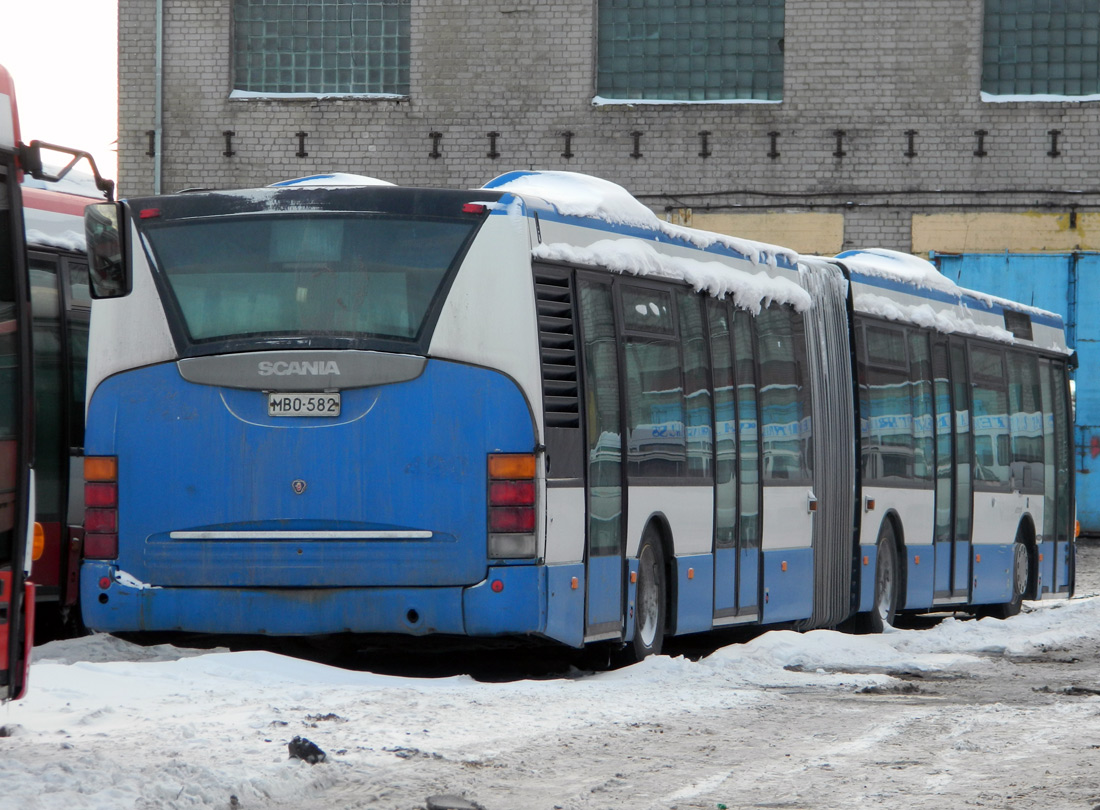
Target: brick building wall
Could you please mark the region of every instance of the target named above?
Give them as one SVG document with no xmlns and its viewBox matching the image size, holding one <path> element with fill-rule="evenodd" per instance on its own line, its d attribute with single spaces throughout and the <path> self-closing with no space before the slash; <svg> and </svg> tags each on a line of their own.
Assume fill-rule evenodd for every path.
<svg viewBox="0 0 1100 810">
<path fill-rule="evenodd" d="M 248 187 L 330 170 L 367 174 L 405 185 L 476 187 L 511 169 L 557 169 L 595 174 L 623 185 L 658 211 L 690 209 L 698 226 L 710 215 L 753 214 L 754 238 L 768 238 L 767 214 L 843 214 L 842 242 L 807 246 L 823 253 L 860 245 L 913 249 L 912 215 L 1085 210 L 1099 205 L 1100 102 L 983 102 L 980 97 L 983 0 L 918 0 L 905 4 L 857 0 L 786 0 L 782 103 L 595 105 L 596 1 L 411 0 L 410 94 L 406 100 L 232 100 L 231 0 L 163 0 L 163 134 L 158 157 L 148 155 L 156 117 L 156 0 L 120 0 L 120 57 L 119 186 L 124 196 L 152 193 L 159 160 L 161 189 Z M 964 249 L 959 244 L 921 244 L 920 249 Z M 1016 243 L 1009 227 L 1004 249 L 1027 248 Z M 736 230 L 736 215 L 721 221 Z M 491 156 L 490 132 L 499 133 Z"/>
</svg>

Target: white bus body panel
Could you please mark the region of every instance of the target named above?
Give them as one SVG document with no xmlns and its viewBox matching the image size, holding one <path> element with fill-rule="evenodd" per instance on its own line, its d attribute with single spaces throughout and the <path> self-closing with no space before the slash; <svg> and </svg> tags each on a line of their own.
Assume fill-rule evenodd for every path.
<svg viewBox="0 0 1100 810">
<path fill-rule="evenodd" d="M 531 258 L 525 221 L 515 216 L 490 216 L 471 246 L 458 271 L 442 308 L 428 351 L 430 357 L 452 360 L 498 370 L 517 382 L 531 407 L 540 442 L 544 440 L 542 424 L 541 367 L 537 329 L 537 316 L 531 270 Z"/>
<path fill-rule="evenodd" d="M 583 487 L 546 487 L 546 520 L 545 549 L 541 550 L 547 564 L 583 562 L 586 531 L 585 519 L 586 509 L 585 491 Z"/>
<path fill-rule="evenodd" d="M 793 486 L 781 486 L 767 485 L 763 486 L 762 511 L 763 515 L 761 544 L 763 551 L 810 548 L 812 544 L 813 514 L 810 510 L 810 504 L 813 492 L 811 487 L 804 484 Z"/>
<path fill-rule="evenodd" d="M 1028 495 L 1017 493 L 975 491 L 973 501 L 973 522 L 972 541 L 974 545 L 1002 545 L 1014 542 L 1019 525 L 1026 514 L 1031 514 L 1036 528 L 1036 534 L 1041 534 L 1043 514 L 1042 510 L 1043 496 L 1035 494 Z"/>
<path fill-rule="evenodd" d="M 629 558 L 637 555 L 642 534 L 650 519 L 656 515 L 662 515 L 668 523 L 676 555 L 709 554 L 713 546 L 713 486 L 632 486 L 629 490 L 626 553 Z"/>
<path fill-rule="evenodd" d="M 862 513 L 861 532 L 862 544 L 871 545 L 877 541 L 879 531 L 886 514 L 891 511 L 897 514 L 904 546 L 932 545 L 934 538 L 935 509 L 934 504 L 935 493 L 932 489 L 899 488 L 869 486 L 862 488 L 862 500 L 860 507 Z M 867 510 L 868 500 L 873 500 L 876 507 L 872 510 Z"/>
<path fill-rule="evenodd" d="M 131 226 L 129 236 L 131 244 L 133 287 L 130 294 L 121 298 L 93 300 L 93 314 L 90 325 L 89 345 L 96 349 L 89 354 L 87 375 L 86 402 L 90 400 L 98 384 L 115 373 L 178 359 L 165 311 L 153 280 L 145 251 L 140 248 L 141 239 L 135 228 Z"/>
</svg>

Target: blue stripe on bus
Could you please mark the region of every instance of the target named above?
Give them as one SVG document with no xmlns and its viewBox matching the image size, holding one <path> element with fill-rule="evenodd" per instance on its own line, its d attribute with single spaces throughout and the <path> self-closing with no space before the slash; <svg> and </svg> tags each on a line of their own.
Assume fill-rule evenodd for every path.
<svg viewBox="0 0 1100 810">
<path fill-rule="evenodd" d="M 995 301 L 991 304 L 964 291 L 958 294 L 936 289 L 921 288 L 909 283 L 890 278 L 862 274 L 854 270 L 850 272 L 852 282 L 898 293 L 905 293 L 918 297 L 952 305 L 959 305 L 1002 316 L 1005 310 L 1026 312 L 1033 323 L 1063 330 L 1063 321 L 1059 316 L 1049 313 L 1041 314 L 1031 309 L 1026 309 L 1022 306 L 1015 308 Z"/>
</svg>

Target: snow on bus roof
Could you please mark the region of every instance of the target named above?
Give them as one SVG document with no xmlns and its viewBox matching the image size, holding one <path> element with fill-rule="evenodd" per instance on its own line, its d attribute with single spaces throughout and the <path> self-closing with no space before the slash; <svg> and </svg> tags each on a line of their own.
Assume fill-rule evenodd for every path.
<svg viewBox="0 0 1100 810">
<path fill-rule="evenodd" d="M 776 266 L 780 257 L 793 268 L 800 257 L 796 251 L 779 246 L 671 224 L 662 220 L 651 210 L 618 184 L 589 175 L 562 171 L 514 171 L 497 177 L 482 187 L 488 190 L 505 191 L 521 196 L 541 198 L 562 216 L 596 219 L 614 226 L 644 230 L 685 243 L 702 251 L 719 245 L 757 264 Z"/>
<path fill-rule="evenodd" d="M 394 186 L 391 182 L 368 176 L 348 173 L 335 172 L 314 175 L 282 181 L 270 184 L 269 188 L 290 187 L 320 187 L 343 186 Z"/>
<path fill-rule="evenodd" d="M 991 308 L 996 306 L 1047 318 L 1059 316 L 1046 310 L 972 289 L 962 287 L 944 275 L 929 261 L 913 255 L 886 249 L 864 249 L 848 251 L 840 254 L 835 258 L 856 274 L 900 282 L 925 290 L 938 291 L 962 299 L 966 297 L 974 299 Z"/>
<path fill-rule="evenodd" d="M 770 303 L 789 304 L 802 313 L 813 304 L 810 294 L 795 282 L 786 278 L 771 276 L 764 272 L 734 272 L 730 266 L 721 262 L 674 256 L 659 252 L 648 241 L 625 239 L 604 239 L 583 247 L 564 243 L 540 244 L 531 251 L 535 257 L 546 260 L 601 266 L 614 272 L 684 281 L 698 291 L 705 290 L 720 298 L 731 297 L 738 306 L 755 314 Z"/>
</svg>

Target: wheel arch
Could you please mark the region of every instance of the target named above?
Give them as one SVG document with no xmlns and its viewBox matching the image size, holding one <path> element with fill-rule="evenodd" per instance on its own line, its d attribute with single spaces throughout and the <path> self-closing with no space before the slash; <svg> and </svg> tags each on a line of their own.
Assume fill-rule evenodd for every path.
<svg viewBox="0 0 1100 810">
<path fill-rule="evenodd" d="M 644 522 L 642 530 L 637 539 L 637 544 L 634 554 L 636 560 L 642 544 L 642 539 L 651 528 L 655 530 L 662 553 L 665 578 L 665 619 L 666 631 L 676 626 L 677 584 L 675 576 L 674 562 L 675 548 L 672 530 L 669 520 L 663 512 L 655 511 L 648 516 Z"/>
<path fill-rule="evenodd" d="M 884 514 L 876 534 L 876 546 L 885 526 L 889 523 L 893 532 L 896 557 L 898 564 L 897 570 L 898 582 L 898 597 L 897 608 L 899 612 L 905 609 L 907 600 L 908 569 L 910 562 L 906 547 L 904 525 L 899 512 L 894 508 L 888 508 Z"/>
<path fill-rule="evenodd" d="M 1034 518 L 1029 512 L 1025 512 L 1018 524 L 1014 542 L 1022 542 L 1027 550 L 1028 560 L 1028 581 L 1024 594 L 1024 598 L 1029 600 L 1038 599 L 1039 578 L 1038 537 Z"/>
</svg>

